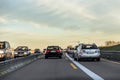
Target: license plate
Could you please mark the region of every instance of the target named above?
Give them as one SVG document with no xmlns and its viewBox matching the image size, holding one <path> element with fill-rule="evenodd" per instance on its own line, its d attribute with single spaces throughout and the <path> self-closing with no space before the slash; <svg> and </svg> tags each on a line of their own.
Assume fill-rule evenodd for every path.
<svg viewBox="0 0 120 80">
<path fill-rule="evenodd" d="M 89 52 L 86 54 L 95 54 L 93 52 Z"/>
<path fill-rule="evenodd" d="M 50 51 L 54 53 L 57 51 Z"/>
<path fill-rule="evenodd" d="M 23 56 L 23 54 L 19 54 L 19 56 Z"/>
</svg>

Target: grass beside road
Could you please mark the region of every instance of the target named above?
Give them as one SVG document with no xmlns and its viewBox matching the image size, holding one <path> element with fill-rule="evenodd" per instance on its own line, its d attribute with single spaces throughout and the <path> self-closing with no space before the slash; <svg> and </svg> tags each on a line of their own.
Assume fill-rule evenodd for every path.
<svg viewBox="0 0 120 80">
<path fill-rule="evenodd" d="M 111 50 L 116 51 L 120 51 L 120 44 L 118 45 L 117 45 L 106 47 L 98 47 L 102 50 L 108 50 L 113 51 Z"/>
</svg>

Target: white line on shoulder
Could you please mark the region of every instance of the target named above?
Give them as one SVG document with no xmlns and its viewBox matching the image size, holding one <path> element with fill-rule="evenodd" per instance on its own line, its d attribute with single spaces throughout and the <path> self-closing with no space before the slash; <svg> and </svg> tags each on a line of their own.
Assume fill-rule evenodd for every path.
<svg viewBox="0 0 120 80">
<path fill-rule="evenodd" d="M 66 56 L 79 68 L 83 71 L 94 80 L 104 80 L 104 79 L 93 72 L 85 67 L 86 66 L 81 65 L 80 63 L 75 61 L 66 53 Z"/>
</svg>

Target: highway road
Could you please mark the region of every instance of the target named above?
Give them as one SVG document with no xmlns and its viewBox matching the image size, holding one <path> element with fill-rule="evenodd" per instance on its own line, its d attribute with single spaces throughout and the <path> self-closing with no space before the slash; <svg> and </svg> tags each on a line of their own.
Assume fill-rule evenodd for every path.
<svg viewBox="0 0 120 80">
<path fill-rule="evenodd" d="M 44 59 L 44 57 L 40 59 L 39 59 L 32 63 L 22 68 L 7 75 L 6 75 L 0 79 L 1 80 L 120 80 L 120 63 L 109 61 L 103 59 L 99 62 L 89 61 L 85 60 L 78 62 L 75 61 L 70 57 L 71 55 L 64 54 L 62 59 L 54 58 Z"/>
</svg>

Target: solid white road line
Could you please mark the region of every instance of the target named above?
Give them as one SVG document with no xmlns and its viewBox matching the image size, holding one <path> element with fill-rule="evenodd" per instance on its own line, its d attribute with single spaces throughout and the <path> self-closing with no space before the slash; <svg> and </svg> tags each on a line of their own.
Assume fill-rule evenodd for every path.
<svg viewBox="0 0 120 80">
<path fill-rule="evenodd" d="M 85 67 L 86 66 L 81 65 L 79 62 L 75 61 L 66 53 L 66 56 L 79 68 L 83 71 L 94 80 L 104 80 L 104 79 L 93 72 Z"/>
</svg>

